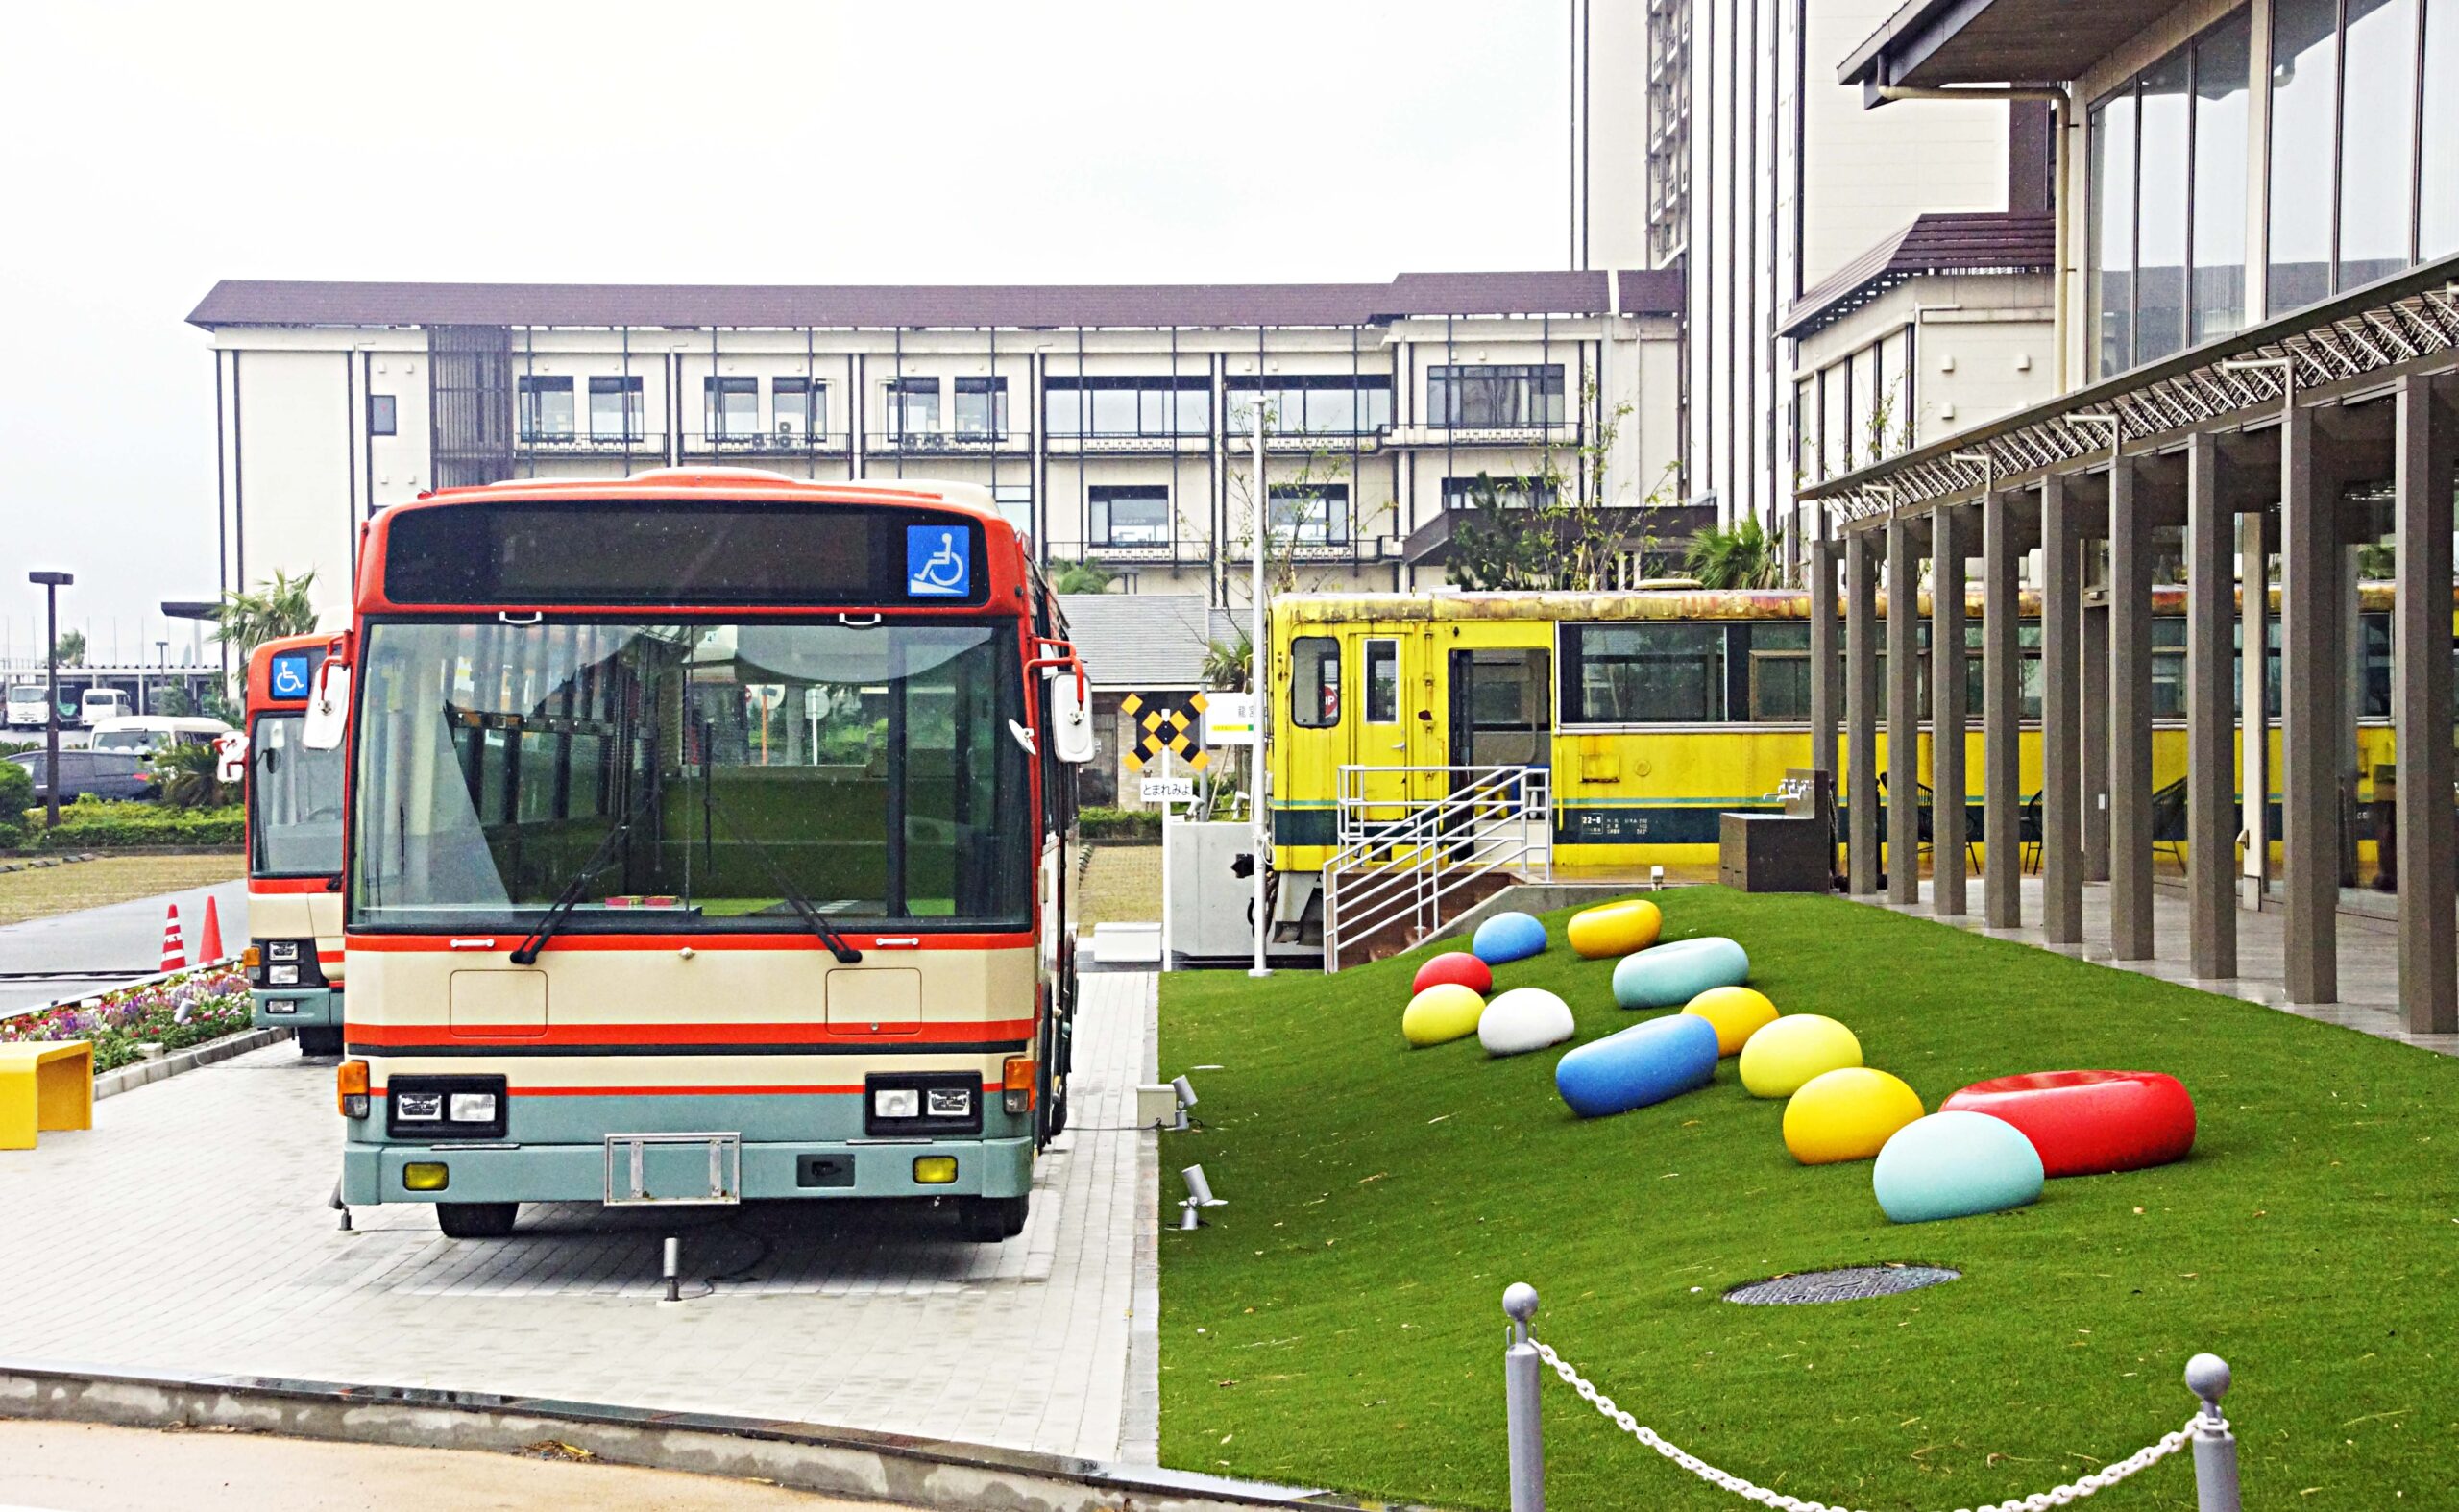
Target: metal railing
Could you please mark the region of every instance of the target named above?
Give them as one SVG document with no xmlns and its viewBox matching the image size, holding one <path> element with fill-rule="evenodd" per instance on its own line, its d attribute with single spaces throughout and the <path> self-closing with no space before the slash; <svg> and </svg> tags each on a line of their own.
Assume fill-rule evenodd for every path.
<svg viewBox="0 0 2459 1512">
<path fill-rule="evenodd" d="M 1325 971 L 1338 971 L 1342 945 L 1403 922 L 1423 936 L 1442 926 L 1446 901 L 1487 874 L 1505 867 L 1534 868 L 1550 881 L 1553 841 L 1550 769 L 1537 766 L 1397 767 L 1352 765 L 1340 768 L 1336 800 L 1338 850 L 1322 870 Z M 1438 798 L 1420 798 L 1409 795 L 1424 778 L 1448 790 Z M 1388 786 L 1398 791 L 1386 796 L 1368 790 Z"/>
</svg>

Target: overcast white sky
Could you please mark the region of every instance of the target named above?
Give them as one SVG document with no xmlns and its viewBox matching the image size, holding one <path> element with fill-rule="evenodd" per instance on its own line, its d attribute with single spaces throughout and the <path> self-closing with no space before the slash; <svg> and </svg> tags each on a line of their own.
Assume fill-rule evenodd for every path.
<svg viewBox="0 0 2459 1512">
<path fill-rule="evenodd" d="M 1560 0 L 1046 3 L 405 4 L 91 4 L 12 7 L 0 61 L 0 292 L 10 348 L 0 370 L 0 621 L 14 656 L 38 646 L 30 567 L 75 571 L 62 622 L 87 623 L 97 658 L 152 643 L 162 597 L 210 597 L 215 574 L 210 357 L 185 314 L 218 278 L 873 282 L 1386 280 L 1400 271 L 1561 267 L 1565 258 L 1567 27 Z"/>
</svg>

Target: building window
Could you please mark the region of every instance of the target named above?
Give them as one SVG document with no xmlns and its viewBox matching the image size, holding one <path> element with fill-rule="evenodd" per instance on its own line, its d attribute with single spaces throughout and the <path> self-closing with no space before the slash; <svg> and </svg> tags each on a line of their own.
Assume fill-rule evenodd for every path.
<svg viewBox="0 0 2459 1512">
<path fill-rule="evenodd" d="M 1693 723 L 1723 720 L 1725 708 L 1725 633 L 1722 624 L 1665 622 L 1634 624 L 1564 624 L 1560 630 L 1564 656 L 1563 717 L 1565 724 Z"/>
<path fill-rule="evenodd" d="M 1031 485 L 1001 482 L 992 487 L 993 503 L 998 513 L 1025 542 L 1030 552 L 1033 534 L 1033 499 Z"/>
<path fill-rule="evenodd" d="M 704 428 L 710 437 L 749 439 L 760 434 L 758 378 L 749 377 L 712 377 L 704 378 Z"/>
<path fill-rule="evenodd" d="M 569 439 L 574 435 L 575 424 L 572 379 L 569 377 L 523 376 L 518 382 L 520 431 L 522 440 Z"/>
<path fill-rule="evenodd" d="M 2345 0 L 2343 108 L 2339 152 L 2348 170 L 2341 175 L 2337 288 L 2345 290 L 2395 274 L 2409 265 L 2414 219 L 2413 194 L 2419 20 L 2417 0 Z"/>
<path fill-rule="evenodd" d="M 2134 240 L 2133 210 L 2136 176 L 2135 98 L 2130 86 L 2088 114 L 2091 184 L 2089 246 L 2094 256 L 2094 276 L 2090 280 L 2096 306 L 2100 375 L 2107 377 L 2132 364 L 2133 256 Z"/>
<path fill-rule="evenodd" d="M 397 398 L 393 394 L 372 394 L 367 395 L 368 408 L 368 433 L 372 436 L 392 436 L 397 434 Z"/>
<path fill-rule="evenodd" d="M 1445 477 L 1441 485 L 1442 506 L 1448 510 L 1474 508 L 1487 501 L 1505 508 L 1550 507 L 1556 499 L 1555 485 L 1545 479 L 1526 476 L 1493 477 L 1483 475 L 1471 477 Z"/>
<path fill-rule="evenodd" d="M 1293 642 L 1290 714 L 1291 722 L 1299 728 L 1321 729 L 1336 726 L 1340 717 L 1340 651 L 1338 640 L 1328 637 L 1299 637 Z"/>
<path fill-rule="evenodd" d="M 825 385 L 805 377 L 780 377 L 771 380 L 771 409 L 774 431 L 780 440 L 803 440 L 825 432 Z"/>
<path fill-rule="evenodd" d="M 1120 377 L 1049 378 L 1045 384 L 1045 425 L 1053 436 L 1131 437 L 1208 436 L 1211 413 L 1209 380 L 1202 378 Z"/>
<path fill-rule="evenodd" d="M 2459 0 L 2430 0 L 2426 27 L 2421 132 L 2422 140 L 2420 234 L 2421 257 L 2430 260 L 2459 253 Z"/>
<path fill-rule="evenodd" d="M 936 435 L 940 429 L 940 385 L 937 377 L 905 377 L 889 379 L 885 386 L 888 430 L 891 438 Z"/>
<path fill-rule="evenodd" d="M 1119 547 L 1168 546 L 1171 540 L 1171 510 L 1167 487 L 1158 485 L 1096 485 L 1088 490 L 1088 545 Z"/>
<path fill-rule="evenodd" d="M 1400 721 L 1398 641 L 1386 639 L 1370 639 L 1364 643 L 1365 683 L 1365 721 L 1370 724 L 1393 724 Z"/>
<path fill-rule="evenodd" d="M 1267 428 L 1274 433 L 1334 436 L 1370 435 L 1389 427 L 1391 417 L 1391 379 L 1385 375 L 1337 375 L 1234 378 L 1230 380 L 1228 429 L 1242 435 L 1252 431 L 1254 406 L 1259 396 L 1266 406 Z"/>
<path fill-rule="evenodd" d="M 1007 379 L 1003 378 L 976 377 L 960 377 L 954 379 L 954 426 L 956 434 L 995 439 L 1006 436 L 1008 427 Z"/>
<path fill-rule="evenodd" d="M 636 376 L 592 377 L 589 381 L 590 434 L 598 439 L 636 441 L 642 439 L 643 379 Z"/>
<path fill-rule="evenodd" d="M 2194 75 L 2191 342 L 2196 344 L 2236 331 L 2244 325 L 2251 47 L 2251 12 L 2241 12 L 2204 37 L 2195 47 Z"/>
<path fill-rule="evenodd" d="M 1561 425 L 1565 419 L 1562 365 L 1436 365 L 1429 367 L 1427 384 L 1429 426 L 1464 428 L 1497 428 Z"/>
<path fill-rule="evenodd" d="M 2134 362 L 2151 362 L 2183 349 L 2186 326 L 2186 272 L 2190 205 L 2190 53 L 2181 51 L 2147 69 L 2139 79 L 2135 274 Z"/>
<path fill-rule="evenodd" d="M 1345 545 L 1349 539 L 1349 491 L 1346 484 L 1275 484 L 1269 490 L 1274 533 L 1300 546 Z"/>
</svg>

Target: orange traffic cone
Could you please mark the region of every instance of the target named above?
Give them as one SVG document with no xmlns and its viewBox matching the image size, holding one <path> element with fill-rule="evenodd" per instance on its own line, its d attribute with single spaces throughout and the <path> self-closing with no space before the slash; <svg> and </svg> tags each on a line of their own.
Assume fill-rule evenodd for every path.
<svg viewBox="0 0 2459 1512">
<path fill-rule="evenodd" d="M 209 893 L 206 901 L 201 934 L 199 959 L 201 963 L 221 961 L 225 954 L 221 935 L 216 899 Z"/>
<path fill-rule="evenodd" d="M 159 969 L 166 972 L 184 968 L 187 964 L 178 908 L 175 903 L 168 906 Z"/>
</svg>

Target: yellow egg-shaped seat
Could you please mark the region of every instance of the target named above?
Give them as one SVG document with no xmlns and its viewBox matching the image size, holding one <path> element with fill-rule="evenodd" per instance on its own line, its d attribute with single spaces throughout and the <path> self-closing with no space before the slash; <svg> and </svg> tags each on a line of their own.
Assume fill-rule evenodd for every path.
<svg viewBox="0 0 2459 1512">
<path fill-rule="evenodd" d="M 1662 930 L 1662 915 L 1656 904 L 1641 898 L 1594 907 L 1574 915 L 1568 924 L 1568 938 L 1575 953 L 1586 959 L 1600 959 L 1630 954 L 1656 944 Z"/>
<path fill-rule="evenodd" d="M 1440 982 L 1418 992 L 1405 1008 L 1401 1027 L 1404 1037 L 1411 1046 L 1424 1047 L 1458 1039 L 1475 1033 L 1486 1006 L 1484 998 L 1465 985 Z"/>
<path fill-rule="evenodd" d="M 1781 1015 L 1766 995 L 1747 987 L 1732 986 L 1710 988 L 1690 1000 L 1683 1011 L 1707 1019 L 1717 1030 L 1720 1057 L 1730 1057 L 1741 1052 L 1752 1036 Z"/>
<path fill-rule="evenodd" d="M 1924 1116 L 1925 1109 L 1917 1093 L 1899 1078 L 1876 1069 L 1855 1066 L 1826 1071 L 1804 1084 L 1788 1101 L 1783 1120 L 1783 1137 L 1789 1152 L 1803 1164 L 1818 1164 L 1874 1158 L 1895 1132 Z"/>
<path fill-rule="evenodd" d="M 1738 1071 L 1748 1093 L 1760 1098 L 1789 1098 L 1814 1077 L 1831 1070 L 1861 1065 L 1863 1057 L 1857 1038 L 1847 1027 L 1824 1014 L 1786 1014 L 1754 1033 L 1741 1053 Z"/>
</svg>

